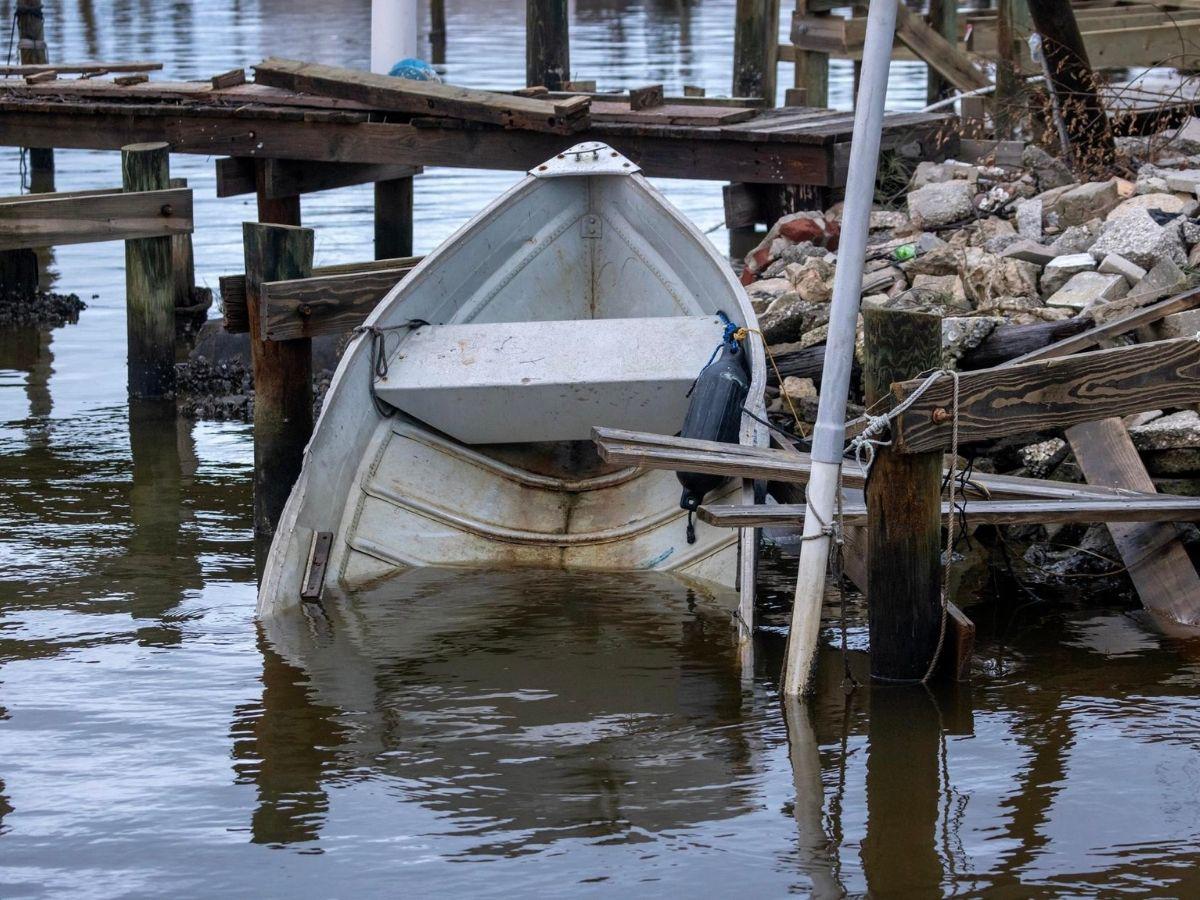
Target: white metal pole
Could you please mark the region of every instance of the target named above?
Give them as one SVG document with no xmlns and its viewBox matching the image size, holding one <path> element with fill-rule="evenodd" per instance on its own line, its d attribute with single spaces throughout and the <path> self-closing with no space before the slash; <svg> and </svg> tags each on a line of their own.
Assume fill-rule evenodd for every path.
<svg viewBox="0 0 1200 900">
<path fill-rule="evenodd" d="M 860 83 L 856 105 L 846 190 L 817 420 L 813 436 L 812 467 L 807 493 L 807 503 L 793 614 L 783 678 L 784 695 L 797 696 L 806 691 L 814 661 L 831 540 L 821 523 L 833 523 L 845 437 L 845 414 L 857 329 L 857 323 L 870 215 L 873 202 L 885 99 L 897 14 L 897 0 L 870 0 Z"/>
<path fill-rule="evenodd" d="M 378 74 L 387 74 L 396 63 L 404 58 L 417 58 L 418 34 L 418 19 L 417 0 L 371 0 L 371 72 Z"/>
</svg>

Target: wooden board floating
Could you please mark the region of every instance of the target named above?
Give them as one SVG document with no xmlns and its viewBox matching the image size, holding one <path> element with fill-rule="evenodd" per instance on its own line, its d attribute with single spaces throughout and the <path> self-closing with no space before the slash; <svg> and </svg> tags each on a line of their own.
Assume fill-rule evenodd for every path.
<svg viewBox="0 0 1200 900">
<path fill-rule="evenodd" d="M 973 501 L 965 503 L 965 516 L 968 525 L 1008 525 L 1076 523 L 1154 522 L 1200 521 L 1200 498 L 1177 498 L 1158 495 L 1154 497 L 1049 501 L 1020 500 L 996 501 Z M 701 506 L 697 514 L 701 520 L 711 525 L 734 528 L 755 527 L 802 527 L 805 519 L 805 506 L 801 504 L 775 505 L 723 505 Z M 868 517 L 866 503 L 848 502 L 843 505 L 844 524 L 848 526 L 866 526 Z M 942 502 L 942 517 L 949 516 L 952 510 L 949 502 Z"/>
</svg>

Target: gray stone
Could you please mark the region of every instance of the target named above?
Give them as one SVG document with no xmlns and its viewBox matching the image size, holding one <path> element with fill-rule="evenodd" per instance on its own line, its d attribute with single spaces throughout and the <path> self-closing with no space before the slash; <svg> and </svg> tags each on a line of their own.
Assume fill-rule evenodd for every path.
<svg viewBox="0 0 1200 900">
<path fill-rule="evenodd" d="M 1135 446 L 1140 450 L 1200 449 L 1200 414 L 1195 410 L 1184 410 L 1129 429 L 1129 433 Z"/>
<path fill-rule="evenodd" d="M 909 193 L 907 199 L 909 216 L 915 225 L 922 228 L 936 227 L 959 221 L 968 217 L 973 213 L 974 187 L 964 179 L 946 182 L 929 184 Z"/>
<path fill-rule="evenodd" d="M 1029 145 L 1022 151 L 1022 165 L 1033 172 L 1039 187 L 1042 191 L 1055 187 L 1071 184 L 1074 180 L 1073 174 L 1067 165 L 1061 160 L 1051 155 L 1041 148 L 1034 145 Z"/>
<path fill-rule="evenodd" d="M 1089 250 L 1096 240 L 1099 233 L 1099 227 L 1094 227 L 1090 224 L 1067 227 L 1050 245 L 1050 249 L 1057 255 L 1064 255 Z"/>
<path fill-rule="evenodd" d="M 1062 307 L 1082 311 L 1095 305 L 1108 302 L 1121 296 L 1128 291 L 1128 286 L 1123 276 L 1097 273 L 1093 271 L 1083 271 L 1072 276 L 1062 287 L 1046 300 L 1047 305 L 1053 307 Z"/>
<path fill-rule="evenodd" d="M 1142 279 L 1135 283 L 1132 293 L 1137 299 L 1138 303 L 1150 303 L 1178 292 L 1188 285 L 1188 278 L 1172 260 L 1164 257 L 1154 264 Z"/>
<path fill-rule="evenodd" d="M 819 320 L 818 312 L 813 305 L 805 302 L 795 293 L 790 291 L 775 299 L 759 317 L 759 328 L 768 344 L 772 344 L 798 340 L 809 329 L 825 322 Z"/>
<path fill-rule="evenodd" d="M 1105 224 L 1100 235 L 1088 251 L 1098 260 L 1111 253 L 1115 253 L 1140 266 L 1149 269 L 1160 259 L 1167 258 L 1182 266 L 1186 260 L 1186 255 L 1177 224 L 1159 225 L 1145 210 L 1137 210 Z"/>
<path fill-rule="evenodd" d="M 1056 257 L 1044 267 L 1040 281 L 1040 287 L 1043 295 L 1050 295 L 1056 292 L 1076 274 L 1081 272 L 1095 270 L 1096 262 L 1089 253 L 1077 253 Z"/>
<path fill-rule="evenodd" d="M 947 246 L 947 242 L 942 239 L 935 234 L 928 232 L 923 232 L 918 238 L 916 242 L 916 247 L 919 254 L 927 253 L 937 248 Z"/>
<path fill-rule="evenodd" d="M 1027 240 L 1018 240 L 1005 248 L 999 255 L 1004 258 L 1020 260 L 1042 266 L 1048 263 L 1058 255 L 1047 246 Z"/>
<path fill-rule="evenodd" d="M 1110 221 L 1140 210 L 1157 210 L 1167 213 L 1181 213 L 1192 202 L 1174 194 L 1166 193 L 1146 193 L 1124 200 L 1107 214 L 1107 220 Z"/>
<path fill-rule="evenodd" d="M 1146 270 L 1130 262 L 1117 254 L 1107 254 L 1096 270 L 1103 274 L 1120 274 L 1132 285 L 1138 281 L 1146 275 Z"/>
<path fill-rule="evenodd" d="M 998 234 L 988 238 L 983 242 L 982 247 L 985 251 L 994 254 L 1001 254 L 1010 246 L 1014 244 L 1024 242 L 1020 235 L 1016 233 L 1010 233 L 1008 234 Z"/>
<path fill-rule="evenodd" d="M 1139 175 L 1138 179 L 1135 183 L 1135 193 L 1139 195 L 1164 193 L 1170 190 L 1166 179 L 1160 176 L 1154 175 L 1143 177 Z"/>
<path fill-rule="evenodd" d="M 1021 201 L 1016 204 L 1016 213 L 1017 231 L 1021 237 L 1040 243 L 1042 235 L 1042 221 L 1043 205 L 1040 199 L 1034 198 L 1027 200 Z"/>
<path fill-rule="evenodd" d="M 963 281 L 961 277 L 955 274 L 943 275 L 932 275 L 918 274 L 912 278 L 912 289 L 919 293 L 929 293 L 937 296 L 939 301 L 942 305 L 968 308 Z"/>
<path fill-rule="evenodd" d="M 1163 176 L 1170 190 L 1196 195 L 1196 188 L 1200 185 L 1200 169 L 1168 170 Z"/>
<path fill-rule="evenodd" d="M 1159 339 L 1196 338 L 1200 333 L 1200 309 L 1194 309 L 1173 314 L 1166 317 L 1155 326 L 1155 336 Z"/>
<path fill-rule="evenodd" d="M 953 366 L 966 352 L 979 346 L 1004 319 L 996 317 L 958 317 L 950 316 L 942 319 L 942 347 L 944 364 Z"/>
<path fill-rule="evenodd" d="M 890 210 L 872 210 L 869 217 L 869 230 L 881 230 L 885 229 L 906 230 L 911 228 L 911 223 L 907 216 L 898 211 Z"/>
<path fill-rule="evenodd" d="M 1091 182 L 1079 185 L 1065 192 L 1059 197 L 1055 210 L 1059 216 L 1060 223 L 1067 226 L 1082 224 L 1095 217 L 1103 217 L 1120 203 L 1117 181 L 1112 180 L 1105 182 Z"/>
<path fill-rule="evenodd" d="M 1195 476 L 1200 473 L 1200 451 L 1193 449 L 1182 448 L 1169 450 L 1153 451 L 1143 451 L 1142 457 L 1147 469 L 1152 475 L 1161 476 L 1171 476 L 1188 475 Z M 1199 483 L 1200 479 L 1193 479 Z"/>
<path fill-rule="evenodd" d="M 910 190 L 915 190 L 930 184 L 943 183 L 955 180 L 963 180 L 973 182 L 978 179 L 978 170 L 975 166 L 965 163 L 951 161 L 941 163 L 928 161 L 921 161 L 913 174 L 910 184 Z"/>
<path fill-rule="evenodd" d="M 1019 451 L 1020 460 L 1033 478 L 1046 478 L 1067 457 L 1068 447 L 1066 441 L 1060 438 L 1053 438 L 1048 440 L 1026 446 Z"/>
<path fill-rule="evenodd" d="M 1200 243 L 1200 223 L 1190 218 L 1183 218 L 1180 224 L 1180 235 L 1185 244 L 1189 247 Z"/>
</svg>

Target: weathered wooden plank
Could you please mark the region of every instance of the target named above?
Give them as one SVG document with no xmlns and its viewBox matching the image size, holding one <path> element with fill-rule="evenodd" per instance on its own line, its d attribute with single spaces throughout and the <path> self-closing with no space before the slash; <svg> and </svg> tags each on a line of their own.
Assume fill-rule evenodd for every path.
<svg viewBox="0 0 1200 900">
<path fill-rule="evenodd" d="M 960 374 L 959 440 L 964 443 L 1067 426 L 1149 409 L 1184 406 L 1200 402 L 1200 341 L 1190 339 L 1157 342 Z M 952 378 L 941 378 L 892 423 L 897 449 L 906 453 L 948 446 L 951 434 Z M 894 385 L 894 394 L 901 401 L 917 389 L 919 379 Z"/>
<path fill-rule="evenodd" d="M 249 328 L 244 274 L 220 276 L 219 283 L 225 331 L 232 333 L 246 333 Z M 339 264 L 313 268 L 312 279 L 345 276 L 367 276 L 381 271 L 408 270 L 421 261 L 422 257 L 402 257 L 397 258 Z"/>
<path fill-rule="evenodd" d="M 567 117 L 553 102 L 429 82 L 420 82 L 318 64 L 275 58 L 270 58 L 254 67 L 256 81 L 271 86 L 358 101 L 380 109 L 419 115 L 446 116 L 522 129 L 570 135 L 588 125 L 586 110 Z"/>
<path fill-rule="evenodd" d="M 75 62 L 15 65 L 0 65 L 0 76 L 25 76 L 47 71 L 54 71 L 63 74 L 115 73 L 156 71 L 163 69 L 163 63 L 154 61 L 107 62 Z"/>
<path fill-rule="evenodd" d="M 1106 339 L 1122 335 L 1158 321 L 1169 315 L 1200 306 L 1200 288 L 1174 296 L 1134 311 L 1124 316 L 1061 339 L 1044 347 L 1032 350 L 1011 360 L 1009 364 L 1014 365 L 1037 360 L 1062 357 L 1082 352 L 1097 346 Z"/>
<path fill-rule="evenodd" d="M 966 55 L 923 21 L 920 16 L 898 0 L 897 37 L 930 66 L 961 91 L 969 91 L 989 86 L 991 82 L 971 61 Z"/>
<path fill-rule="evenodd" d="M 714 126 L 729 125 L 750 120 L 759 114 L 757 109 L 746 107 L 712 106 L 693 104 L 664 104 L 643 108 L 631 108 L 619 103 L 604 101 L 593 101 L 591 109 L 591 117 L 593 122 L 685 126 Z"/>
<path fill-rule="evenodd" d="M 664 105 L 664 90 L 662 84 L 653 84 L 629 89 L 629 105 L 631 110 L 643 110 Z"/>
<path fill-rule="evenodd" d="M 966 526 L 991 525 L 1126 523 L 1200 521 L 1200 498 L 1169 497 L 1157 495 L 1152 497 L 1065 501 L 999 500 L 968 502 L 965 507 Z M 806 508 L 804 504 L 772 505 L 704 505 L 696 512 L 701 521 L 720 527 L 803 527 Z M 866 503 L 847 502 L 842 506 L 846 526 L 866 526 L 868 518 Z M 940 509 L 943 518 L 952 513 L 950 502 L 943 502 Z"/>
<path fill-rule="evenodd" d="M 410 177 L 423 171 L 419 166 L 384 164 L 330 163 L 291 160 L 265 159 L 266 194 L 270 198 L 299 195 L 357 185 Z M 256 193 L 255 159 L 243 157 L 227 157 L 216 160 L 217 197 L 225 197 Z"/>
<path fill-rule="evenodd" d="M 105 109 L 73 104 L 69 110 L 55 104 L 42 112 L 0 109 L 0 144 L 115 150 L 131 139 L 167 141 L 177 153 L 343 162 L 429 164 L 475 168 L 486 158 L 489 168 L 526 171 L 562 150 L 562 138 L 551 134 L 494 130 L 421 129 L 404 124 L 282 121 L 235 114 L 235 110 L 218 110 L 219 115 L 193 119 L 169 108 Z M 576 140 L 601 140 L 636 161 L 646 175 L 746 182 L 830 185 L 829 153 L 823 146 L 782 142 L 749 154 L 738 141 L 719 139 L 686 141 L 671 137 L 621 134 L 623 126 L 600 124 L 576 136 Z"/>
<path fill-rule="evenodd" d="M 54 194 L 30 195 L 20 199 L 6 198 L 0 205 L 0 250 L 5 250 L 115 240 L 158 237 L 190 233 L 192 229 L 192 194 L 186 189 L 122 193 L 101 192 L 61 197 Z"/>
<path fill-rule="evenodd" d="M 341 334 L 360 325 L 385 295 L 412 270 L 412 266 L 288 281 L 263 283 L 261 302 L 265 307 L 260 318 L 264 339 L 278 341 L 327 334 Z"/>
<path fill-rule="evenodd" d="M 596 428 L 593 438 L 601 457 L 611 463 L 670 470 L 680 470 L 785 483 L 806 483 L 811 470 L 811 460 L 808 454 L 611 429 Z M 965 497 L 977 499 L 1034 499 L 1053 500 L 1108 499 L 1141 496 L 1137 491 L 1013 476 L 975 473 L 963 491 Z M 843 485 L 848 488 L 861 488 L 865 482 L 863 472 L 852 459 L 843 463 Z"/>
<path fill-rule="evenodd" d="M 211 85 L 214 90 L 219 90 L 236 86 L 246 82 L 245 70 L 240 67 L 212 76 Z"/>
<path fill-rule="evenodd" d="M 114 84 L 122 86 L 130 86 L 145 83 L 149 81 L 149 75 L 142 73 L 131 74 L 119 76 L 113 79 Z"/>
</svg>

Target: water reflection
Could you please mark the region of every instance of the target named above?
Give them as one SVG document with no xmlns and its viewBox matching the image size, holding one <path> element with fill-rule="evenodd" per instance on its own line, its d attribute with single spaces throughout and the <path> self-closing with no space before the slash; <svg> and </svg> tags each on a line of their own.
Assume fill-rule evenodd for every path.
<svg viewBox="0 0 1200 900">
<path fill-rule="evenodd" d="M 668 577 L 415 571 L 331 607 L 328 631 L 316 635 L 301 613 L 268 622 L 261 720 L 252 724 L 240 718 L 234 733 L 258 735 L 251 750 L 263 760 L 255 776 L 262 801 L 253 819 L 255 841 L 310 840 L 316 787 L 351 777 L 377 777 L 396 787 L 404 799 L 434 810 L 454 834 L 471 837 L 461 853 L 491 855 L 527 853 L 570 838 L 634 843 L 690 825 L 740 815 L 750 800 L 740 781 L 750 771 L 753 753 L 741 727 L 742 695 L 737 648 L 727 609 Z M 294 755 L 294 746 L 261 738 L 286 732 L 302 743 L 299 769 L 270 758 L 274 750 Z M 302 829 L 280 809 L 307 809 Z M 279 792 L 294 774 L 300 783 L 295 791 Z M 304 667 L 306 686 L 296 676 L 295 665 Z"/>
</svg>

